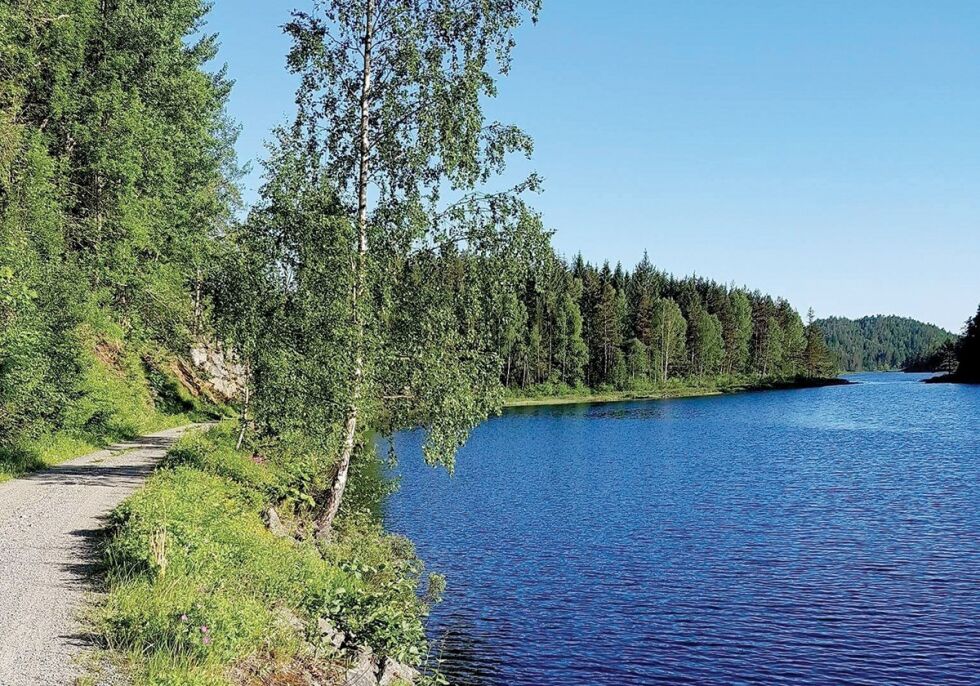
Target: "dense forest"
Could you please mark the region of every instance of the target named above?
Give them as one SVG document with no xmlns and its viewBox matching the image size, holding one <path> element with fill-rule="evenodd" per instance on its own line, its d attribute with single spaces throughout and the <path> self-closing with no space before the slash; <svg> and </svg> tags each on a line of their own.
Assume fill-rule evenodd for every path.
<svg viewBox="0 0 980 686">
<path fill-rule="evenodd" d="M 980 306 L 977 313 L 966 323 L 962 337 L 957 346 L 957 358 L 958 364 L 955 376 L 958 380 L 970 383 L 980 383 Z"/>
<path fill-rule="evenodd" d="M 93 444 L 152 428 L 162 420 L 159 410 L 179 411 L 192 406 L 167 374 L 175 351 L 185 351 L 204 324 L 204 276 L 232 216 L 237 197 L 233 146 L 236 134 L 223 109 L 231 86 L 221 73 L 207 74 L 201 66 L 217 54 L 214 36 L 190 41 L 205 14 L 202 3 L 176 0 L 152 3 L 43 0 L 38 2 L 4 2 L 0 8 L 0 393 L 0 454 L 24 464 L 43 456 L 42 444 L 56 450 Z M 57 446 L 45 440 L 54 431 L 61 432 Z"/>
<path fill-rule="evenodd" d="M 841 317 L 834 317 L 818 320 L 817 323 L 825 333 L 827 345 L 842 369 L 852 371 L 899 370 L 923 364 L 922 360 L 936 353 L 940 347 L 955 340 L 955 335 L 936 326 L 905 317 L 876 315 L 853 320 Z"/>
<path fill-rule="evenodd" d="M 955 371 L 959 365 L 958 358 L 959 339 L 950 339 L 931 351 L 912 358 L 901 368 L 906 372 L 943 372 L 950 373 Z"/>
<path fill-rule="evenodd" d="M 811 316 L 805 324 L 787 300 L 697 277 L 677 278 L 655 269 L 646 253 L 633 270 L 588 263 L 580 255 L 569 264 L 551 255 L 513 298 L 514 318 L 500 333 L 503 383 L 512 388 L 544 392 L 560 392 L 583 385 L 593 389 L 648 389 L 662 387 L 671 382 L 697 382 L 744 377 L 773 380 L 835 375 L 836 367 L 824 345 L 822 332 Z"/>
</svg>

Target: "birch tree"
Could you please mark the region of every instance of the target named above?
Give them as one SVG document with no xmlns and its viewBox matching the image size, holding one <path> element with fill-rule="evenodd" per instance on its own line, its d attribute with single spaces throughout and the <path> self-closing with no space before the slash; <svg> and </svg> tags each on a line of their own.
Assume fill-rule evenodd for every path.
<svg viewBox="0 0 980 686">
<path fill-rule="evenodd" d="M 749 352 L 752 333 L 752 312 L 751 305 L 747 296 L 743 291 L 735 289 L 730 294 L 731 311 L 730 316 L 725 320 L 723 333 L 725 352 L 725 362 L 728 374 L 742 373 L 749 358 Z"/>
<path fill-rule="evenodd" d="M 540 0 L 322 0 L 311 13 L 297 12 L 285 28 L 293 41 L 288 66 L 301 78 L 294 135 L 303 139 L 316 168 L 334 187 L 341 218 L 350 223 L 348 316 L 342 321 L 350 347 L 349 365 L 333 400 L 342 406 L 342 437 L 334 476 L 318 520 L 319 532 L 327 534 L 341 504 L 360 429 L 370 416 L 385 416 L 388 429 L 409 421 L 427 429 L 426 458 L 452 468 L 454 454 L 470 429 L 499 404 L 499 361 L 484 340 L 491 327 L 478 324 L 479 317 L 460 318 L 459 303 L 478 308 L 485 321 L 492 320 L 505 283 L 513 277 L 516 266 L 542 243 L 540 221 L 524 207 L 519 195 L 538 186 L 535 176 L 507 189 L 488 189 L 510 153 L 530 154 L 532 141 L 516 127 L 485 120 L 482 102 L 496 94 L 496 76 L 509 71 L 515 31 L 525 20 L 536 20 Z M 439 256 L 453 249 L 462 249 L 482 268 L 468 271 L 462 292 L 449 293 L 450 275 L 432 271 Z"/>
<path fill-rule="evenodd" d="M 655 303 L 653 313 L 653 327 L 658 358 L 660 375 L 663 382 L 667 382 L 672 359 L 683 356 L 687 329 L 687 324 L 677 303 L 669 298 L 661 298 Z"/>
</svg>

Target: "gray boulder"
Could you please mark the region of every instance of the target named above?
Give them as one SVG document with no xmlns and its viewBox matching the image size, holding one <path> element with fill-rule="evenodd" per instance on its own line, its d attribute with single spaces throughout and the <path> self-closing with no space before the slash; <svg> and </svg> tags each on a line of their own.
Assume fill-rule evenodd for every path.
<svg viewBox="0 0 980 686">
<path fill-rule="evenodd" d="M 266 520 L 268 528 L 272 534 L 280 538 L 292 538 L 291 534 L 289 530 L 282 521 L 274 507 L 270 507 L 266 514 Z"/>
<path fill-rule="evenodd" d="M 378 666 L 372 651 L 369 647 L 364 647 L 359 651 L 352 664 L 347 670 L 344 676 L 344 686 L 378 686 Z"/>
<path fill-rule="evenodd" d="M 389 658 L 385 659 L 379 682 L 379 686 L 413 686 L 420 677 L 420 672 L 412 667 Z"/>
<path fill-rule="evenodd" d="M 346 639 L 345 633 L 336 628 L 332 622 L 328 619 L 322 617 L 317 620 L 317 628 L 322 639 L 330 646 L 334 652 L 339 651 Z"/>
</svg>

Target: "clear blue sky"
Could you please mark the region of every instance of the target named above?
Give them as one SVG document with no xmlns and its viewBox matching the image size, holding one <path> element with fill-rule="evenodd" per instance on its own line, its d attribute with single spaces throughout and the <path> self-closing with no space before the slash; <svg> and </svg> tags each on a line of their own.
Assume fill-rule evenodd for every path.
<svg viewBox="0 0 980 686">
<path fill-rule="evenodd" d="M 812 305 L 819 315 L 902 314 L 957 330 L 980 302 L 980 2 L 877 0 L 683 0 L 545 0 L 539 25 L 521 30 L 513 70 L 487 111 L 494 118 L 521 125 L 537 142 L 532 164 L 515 164 L 514 173 L 533 168 L 545 178 L 545 193 L 530 199 L 555 231 L 558 251 L 632 266 L 646 248 L 657 265 L 676 274 L 698 274 L 786 296 L 803 314 Z M 243 160 L 260 159 L 269 129 L 292 112 L 294 83 L 283 68 L 288 43 L 279 30 L 290 9 L 308 2 L 217 0 L 207 29 L 221 34 L 221 55 L 236 83 L 230 112 L 243 126 L 238 152 Z M 248 179 L 248 198 L 254 197 L 257 172 Z"/>
</svg>

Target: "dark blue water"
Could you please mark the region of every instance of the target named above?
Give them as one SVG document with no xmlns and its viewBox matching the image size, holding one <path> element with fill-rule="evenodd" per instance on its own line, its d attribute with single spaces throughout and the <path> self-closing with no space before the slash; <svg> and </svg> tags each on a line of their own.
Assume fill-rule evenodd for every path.
<svg viewBox="0 0 980 686">
<path fill-rule="evenodd" d="M 860 385 L 679 400 L 553 407 L 512 411 L 481 426 L 459 455 L 456 477 L 425 467 L 418 453 L 419 435 L 400 436 L 402 490 L 389 502 L 388 525 L 413 539 L 430 569 L 446 574 L 449 590 L 431 618 L 431 630 L 452 683 L 503 686 L 585 686 L 641 684 L 980 684 L 980 387 L 916 384 L 923 375 L 867 374 L 853 377 Z"/>
</svg>

